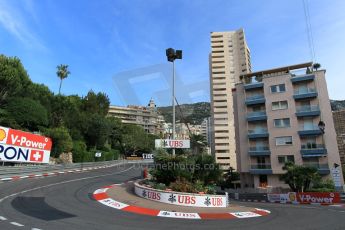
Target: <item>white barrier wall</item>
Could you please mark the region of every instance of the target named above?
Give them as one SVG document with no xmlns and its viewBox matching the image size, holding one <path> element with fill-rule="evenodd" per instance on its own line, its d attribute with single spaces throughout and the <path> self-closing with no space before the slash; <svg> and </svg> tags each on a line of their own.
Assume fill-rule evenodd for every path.
<svg viewBox="0 0 345 230">
<path fill-rule="evenodd" d="M 227 195 L 213 195 L 201 194 L 185 193 L 170 191 L 157 190 L 140 185 L 137 183 L 135 183 L 135 194 L 146 199 L 169 204 L 185 206 L 202 207 L 227 207 L 228 203 Z"/>
</svg>

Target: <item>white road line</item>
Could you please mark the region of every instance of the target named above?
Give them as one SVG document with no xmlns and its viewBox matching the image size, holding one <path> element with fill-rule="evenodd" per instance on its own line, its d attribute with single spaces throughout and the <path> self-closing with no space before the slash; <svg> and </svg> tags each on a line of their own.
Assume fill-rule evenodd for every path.
<svg viewBox="0 0 345 230">
<path fill-rule="evenodd" d="M 33 230 L 40 230 L 42 229 L 35 228 L 30 229 Z"/>
<path fill-rule="evenodd" d="M 0 220 L 3 221 L 7 220 L 8 219 L 2 216 L 0 216 Z"/>
<path fill-rule="evenodd" d="M 25 226 L 21 224 L 16 222 L 10 222 L 10 224 L 21 227 Z"/>
</svg>

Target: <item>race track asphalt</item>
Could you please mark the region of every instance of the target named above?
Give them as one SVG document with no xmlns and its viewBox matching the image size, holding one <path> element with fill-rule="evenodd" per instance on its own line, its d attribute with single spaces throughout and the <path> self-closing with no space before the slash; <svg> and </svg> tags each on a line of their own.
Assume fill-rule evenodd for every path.
<svg viewBox="0 0 345 230">
<path fill-rule="evenodd" d="M 246 219 L 216 220 L 188 220 L 153 217 L 134 214 L 110 208 L 99 203 L 92 198 L 92 193 L 100 187 L 139 178 L 142 171 L 130 164 L 128 165 L 96 170 L 82 173 L 75 173 L 43 178 L 29 179 L 12 182 L 0 183 L 0 230 L 30 229 L 35 230 L 109 230 L 142 229 L 146 230 L 171 229 L 192 229 L 209 230 L 213 229 L 260 230 L 345 230 L 345 209 L 337 207 L 301 205 L 287 205 L 263 203 L 236 203 L 241 205 L 267 209 L 272 212 L 269 216 Z"/>
</svg>

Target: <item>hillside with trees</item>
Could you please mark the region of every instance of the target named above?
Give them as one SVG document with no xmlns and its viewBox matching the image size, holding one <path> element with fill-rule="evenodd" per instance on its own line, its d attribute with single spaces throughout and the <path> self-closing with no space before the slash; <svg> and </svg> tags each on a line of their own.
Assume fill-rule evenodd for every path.
<svg viewBox="0 0 345 230">
<path fill-rule="evenodd" d="M 52 138 L 53 144 L 51 155 L 53 157 L 59 157 L 60 153 L 72 152 L 74 161 L 76 162 L 87 161 L 95 161 L 94 153 L 100 150 L 103 154 L 102 159 L 107 160 L 117 159 L 119 155 L 126 152 L 141 151 L 151 151 L 154 147 L 154 140 L 158 137 L 146 133 L 141 126 L 122 124 L 120 120 L 112 117 L 107 116 L 110 102 L 108 96 L 104 93 L 90 90 L 84 98 L 77 95 L 64 95 L 60 94 L 63 79 L 70 77 L 71 73 L 68 70 L 68 65 L 58 65 L 56 75 L 60 78 L 59 93 L 56 95 L 45 85 L 32 82 L 21 62 L 18 58 L 0 55 L 0 125 L 3 126 L 31 132 L 37 132 Z M 53 76 L 54 70 L 51 71 Z"/>
<path fill-rule="evenodd" d="M 185 118 L 185 122 L 187 123 L 196 124 L 201 124 L 204 118 L 211 117 L 210 104 L 209 102 L 197 102 L 199 103 L 185 104 L 180 105 L 180 109 L 177 105 L 176 108 L 176 120 L 181 120 L 179 121 L 184 122 L 182 116 Z M 172 108 L 171 106 L 167 106 L 165 107 L 159 107 L 157 108 L 160 113 L 164 116 L 166 122 L 172 122 Z M 345 109 L 345 100 L 330 100 L 332 111 L 336 111 L 340 110 Z M 182 110 L 182 114 L 181 116 L 181 112 Z"/>
<path fill-rule="evenodd" d="M 208 102 L 197 102 L 199 103 L 187 104 L 183 104 L 179 106 L 176 106 L 176 120 L 182 122 L 193 124 L 201 124 L 204 119 L 205 118 L 210 117 L 210 103 Z M 172 123 L 172 106 L 167 106 L 165 107 L 159 107 L 157 108 L 160 113 L 164 116 L 166 122 Z"/>
</svg>

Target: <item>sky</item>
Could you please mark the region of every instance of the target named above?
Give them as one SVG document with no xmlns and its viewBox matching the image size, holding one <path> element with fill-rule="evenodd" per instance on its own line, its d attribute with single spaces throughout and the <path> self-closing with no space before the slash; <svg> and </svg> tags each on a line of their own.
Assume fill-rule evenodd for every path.
<svg viewBox="0 0 345 230">
<path fill-rule="evenodd" d="M 56 74 L 56 65 L 68 63 L 71 74 L 63 81 L 62 93 L 66 95 L 77 94 L 84 97 L 89 90 L 107 93 L 112 105 L 146 105 L 152 97 L 159 106 L 171 104 L 172 63 L 167 62 L 165 50 L 170 47 L 183 50 L 183 60 L 175 60 L 176 80 L 176 97 L 180 104 L 204 101 L 209 101 L 209 70 L 208 57 L 210 50 L 210 31 L 229 31 L 244 28 L 247 42 L 251 52 L 252 71 L 267 69 L 310 61 L 311 57 L 309 48 L 303 4 L 302 0 L 188 0 L 73 0 L 0 0 L 0 53 L 9 56 L 16 56 L 20 58 L 33 82 L 46 84 L 54 93 L 58 93 L 59 79 Z M 330 99 L 345 99 L 344 87 L 345 81 L 343 67 L 345 63 L 345 1 L 341 0 L 326 1 L 322 0 L 306 0 L 309 4 L 310 20 L 314 41 L 316 60 L 326 71 Z"/>
</svg>

